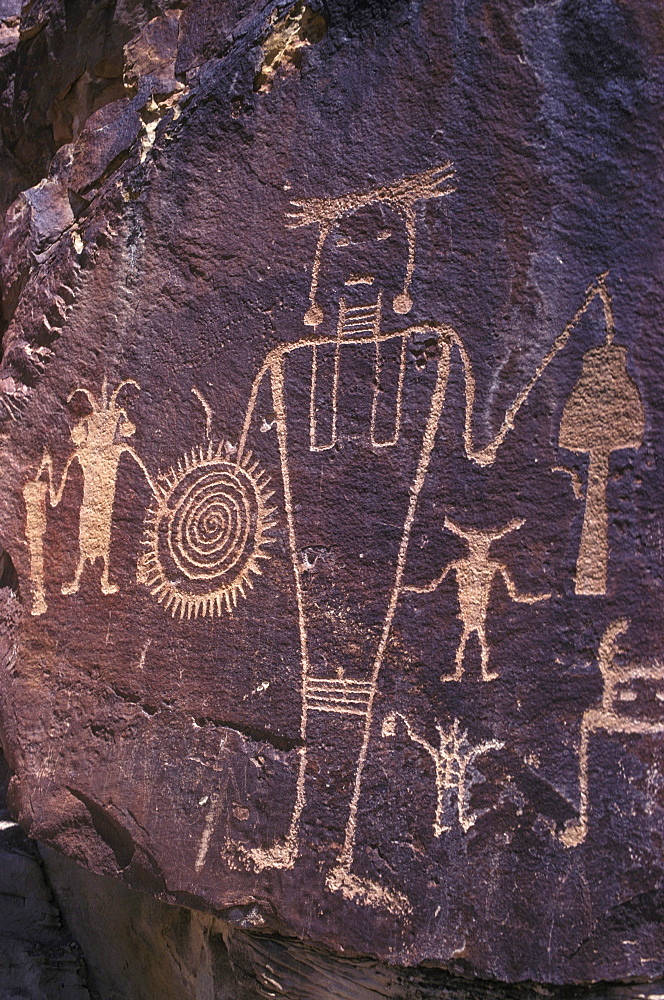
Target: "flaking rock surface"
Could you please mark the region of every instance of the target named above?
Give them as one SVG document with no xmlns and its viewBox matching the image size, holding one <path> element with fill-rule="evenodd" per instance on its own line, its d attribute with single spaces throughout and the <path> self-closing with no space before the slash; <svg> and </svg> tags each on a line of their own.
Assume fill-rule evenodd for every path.
<svg viewBox="0 0 664 1000">
<path fill-rule="evenodd" d="M 57 103 L 25 104 L 24 131 L 1 162 L 12 198 L 2 232 L 3 340 L 0 539 L 15 569 L 3 576 L 0 717 L 13 777 L 9 803 L 31 835 L 98 873 L 120 874 L 134 888 L 220 915 L 240 928 L 279 933 L 400 964 L 428 962 L 490 978 L 555 982 L 655 978 L 664 974 L 662 515 L 661 176 L 661 10 L 649 1 L 531 2 L 228 4 L 123 5 L 110 55 L 98 52 L 90 69 L 68 42 L 85 30 L 48 3 L 26 5 L 1 62 L 9 74 L 64 45 L 70 78 Z M 29 142 L 54 158 L 39 165 Z"/>
</svg>

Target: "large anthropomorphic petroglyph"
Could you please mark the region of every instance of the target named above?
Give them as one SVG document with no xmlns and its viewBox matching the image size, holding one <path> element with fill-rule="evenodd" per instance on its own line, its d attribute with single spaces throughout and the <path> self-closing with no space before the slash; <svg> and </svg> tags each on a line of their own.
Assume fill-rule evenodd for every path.
<svg viewBox="0 0 664 1000">
<path fill-rule="evenodd" d="M 316 720 L 320 713 L 337 723 L 351 721 L 360 739 L 342 850 L 328 877 L 328 886 L 353 900 L 400 909 L 408 906 L 404 895 L 353 873 L 358 809 L 374 723 L 374 702 L 401 590 L 430 593 L 452 569 L 456 572 L 463 630 L 456 653 L 454 674 L 444 679 L 461 680 L 467 640 L 475 633 L 480 641 L 482 679 L 496 678 L 488 669 L 489 649 L 484 625 L 494 576 L 501 575 L 513 600 L 531 605 L 550 596 L 518 592 L 505 566 L 488 558 L 491 543 L 524 524 L 519 520 L 496 532 L 459 528 L 446 519 L 445 526 L 464 539 L 469 549 L 467 557 L 452 562 L 431 585 L 404 587 L 410 535 L 433 451 L 439 444 L 453 353 L 458 353 L 463 371 L 465 399 L 464 446 L 467 461 L 491 467 L 529 396 L 596 297 L 611 308 L 604 274 L 588 288 L 583 304 L 558 337 L 505 414 L 499 430 L 488 444 L 478 448 L 473 441 L 475 382 L 469 354 L 459 334 L 451 327 L 429 323 L 397 331 L 389 316 L 387 333 L 383 328 L 383 301 L 388 298 L 377 273 L 348 270 L 336 309 L 323 308 L 319 302 L 325 243 L 336 235 L 340 246 L 350 249 L 354 241 L 342 224 L 371 205 L 393 210 L 405 221 L 407 254 L 403 289 L 390 300 L 395 314 L 409 313 L 413 305 L 410 291 L 416 257 L 416 203 L 453 193 L 453 168 L 450 162 L 419 175 L 408 177 L 394 184 L 333 199 L 295 200 L 292 226 L 318 224 L 319 234 L 313 263 L 309 304 L 303 322 L 314 329 L 311 335 L 277 349 L 268 357 L 255 380 L 239 444 L 240 461 L 255 426 L 258 395 L 267 388 L 274 413 L 287 528 L 297 599 L 302 670 L 300 731 L 302 744 L 291 822 L 283 840 L 270 847 L 256 847 L 248 853 L 257 869 L 293 867 L 299 852 L 300 825 L 307 800 L 307 764 L 316 747 Z M 406 353 L 415 336 L 426 331 L 435 344 L 435 380 L 428 386 L 407 383 Z M 306 581 L 301 554 L 313 545 L 338 551 L 352 537 L 352 547 L 318 575 L 328 584 L 320 597 Z M 298 474 L 303 462 L 314 470 L 319 483 L 315 507 L 325 512 L 327 491 L 331 522 L 323 528 L 319 515 L 312 538 L 313 513 L 298 502 Z M 368 494 L 357 467 L 358 460 L 370 474 L 379 495 L 388 494 L 400 528 L 386 541 L 373 494 Z M 304 353 L 309 391 L 309 413 L 301 413 L 291 383 L 295 358 Z M 345 669 L 343 651 L 349 632 L 363 653 L 350 672 Z M 420 392 L 415 404 L 419 419 L 403 426 L 404 393 Z M 390 406 L 390 432 L 383 438 L 376 431 L 376 414 L 380 407 Z M 353 219 L 357 228 L 349 231 L 363 248 L 373 220 Z M 331 363 L 328 395 L 320 393 L 321 369 L 325 354 Z M 362 568 L 362 589 L 351 588 L 348 577 L 359 564 Z M 384 354 L 392 347 L 394 374 L 390 385 Z M 392 232 L 381 227 L 374 236 L 378 245 L 392 238 Z M 348 530 L 349 524 L 367 524 L 369 531 L 360 537 Z M 373 627 L 367 626 L 366 609 L 370 601 L 376 607 Z M 322 444 L 319 427 L 326 417 L 330 428 L 327 442 Z M 380 560 L 366 558 L 381 540 Z M 364 355 L 365 365 L 350 366 L 349 358 Z M 397 475 L 388 448 L 397 450 Z M 309 424 L 301 455 L 302 427 Z"/>
</svg>

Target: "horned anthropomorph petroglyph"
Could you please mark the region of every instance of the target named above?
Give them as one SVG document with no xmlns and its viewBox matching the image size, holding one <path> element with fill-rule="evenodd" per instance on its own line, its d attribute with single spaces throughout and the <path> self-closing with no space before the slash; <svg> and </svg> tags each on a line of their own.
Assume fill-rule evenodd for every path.
<svg viewBox="0 0 664 1000">
<path fill-rule="evenodd" d="M 464 540 L 468 546 L 468 556 L 449 563 L 440 576 L 425 586 L 404 586 L 404 591 L 427 593 L 437 589 L 450 572 L 454 572 L 456 576 L 460 614 L 463 628 L 455 658 L 455 672 L 451 675 L 443 675 L 442 680 L 460 680 L 463 674 L 465 649 L 471 636 L 476 633 L 480 645 L 482 678 L 486 681 L 497 678 L 498 674 L 488 670 L 489 650 L 485 626 L 492 584 L 497 576 L 502 577 L 512 600 L 521 603 L 535 603 L 550 598 L 550 593 L 532 594 L 519 592 L 505 565 L 490 556 L 490 548 L 493 542 L 522 527 L 525 521 L 517 520 L 494 532 L 456 526 L 449 518 L 445 518 L 445 527 Z"/>
<path fill-rule="evenodd" d="M 78 462 L 83 474 L 83 494 L 79 518 L 79 555 L 73 581 L 62 585 L 62 594 L 77 593 L 86 563 L 94 564 L 99 558 L 102 562 L 101 591 L 107 595 L 117 593 L 118 587 L 109 579 L 109 567 L 113 510 L 120 459 L 126 453 L 138 464 L 153 489 L 152 479 L 140 456 L 128 442 L 136 430 L 125 409 L 117 405 L 119 393 L 126 386 L 140 387 L 132 378 L 119 384 L 109 397 L 107 385 L 104 381 L 100 397 L 96 398 L 88 389 L 78 387 L 69 395 L 69 401 L 78 393 L 84 394 L 91 406 L 91 412 L 77 421 L 71 431 L 74 450 L 66 462 L 58 488 L 54 488 L 54 470 L 51 455 L 46 450 L 35 479 L 25 485 L 23 493 L 26 510 L 26 536 L 30 553 L 33 594 L 32 614 L 38 615 L 46 611 L 43 571 L 43 541 L 46 528 L 46 494 L 53 508 L 62 500 L 70 467 L 74 461 Z M 46 474 L 47 484 L 42 478 Z"/>
</svg>

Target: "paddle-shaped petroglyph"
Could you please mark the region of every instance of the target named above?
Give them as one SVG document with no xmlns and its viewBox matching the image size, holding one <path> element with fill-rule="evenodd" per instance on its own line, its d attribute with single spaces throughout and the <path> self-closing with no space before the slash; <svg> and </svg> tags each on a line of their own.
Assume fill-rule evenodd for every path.
<svg viewBox="0 0 664 1000">
<path fill-rule="evenodd" d="M 625 348 L 614 344 L 614 325 L 612 305 L 603 274 L 598 283 L 598 292 L 604 308 L 606 338 L 604 344 L 586 352 L 580 377 L 564 408 L 560 427 L 559 442 L 561 448 L 586 454 L 589 458 L 583 524 L 575 577 L 575 592 L 584 595 L 601 595 L 606 593 L 609 549 L 606 492 L 611 452 L 622 449 L 638 449 L 643 441 L 645 418 L 639 390 L 627 372 Z"/>
<path fill-rule="evenodd" d="M 453 724 L 446 728 L 437 723 L 438 745 L 431 744 L 417 732 L 406 716 L 401 713 L 391 712 L 384 718 L 381 730 L 383 737 L 396 737 L 399 722 L 402 724 L 410 740 L 422 748 L 431 758 L 434 764 L 437 799 L 433 825 L 434 836 L 440 837 L 443 833 L 452 829 L 453 814 L 466 834 L 475 823 L 489 809 L 473 810 L 471 806 L 472 787 L 485 781 L 484 776 L 473 765 L 477 758 L 504 747 L 504 743 L 495 739 L 473 745 L 468 739 L 468 731 L 460 729 L 459 719 L 455 719 Z"/>
<path fill-rule="evenodd" d="M 194 449 L 165 474 L 156 479 L 156 499 L 148 514 L 144 541 L 145 551 L 139 563 L 139 578 L 172 614 L 187 618 L 230 612 L 253 585 L 252 575 L 261 575 L 260 562 L 269 558 L 265 549 L 272 541 L 268 531 L 275 525 L 274 508 L 269 507 L 269 478 L 247 452 L 240 461 L 230 460 L 223 443 Z"/>
</svg>

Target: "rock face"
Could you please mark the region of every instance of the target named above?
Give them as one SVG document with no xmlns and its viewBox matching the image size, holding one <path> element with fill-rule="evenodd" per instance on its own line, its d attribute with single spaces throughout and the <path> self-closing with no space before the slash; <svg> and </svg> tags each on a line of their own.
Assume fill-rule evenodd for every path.
<svg viewBox="0 0 664 1000">
<path fill-rule="evenodd" d="M 87 985 L 87 975 L 80 951 L 63 926 L 60 913 L 51 892 L 38 849 L 11 818 L 5 806 L 7 777 L 5 761 L 0 756 L 0 995 L 8 1000 L 63 1000 L 91 1000 Z"/>
<path fill-rule="evenodd" d="M 0 590 L 4 666 L 0 673 L 0 719 L 12 777 L 9 804 L 29 834 L 88 868 L 168 901 L 217 914 L 233 927 L 407 966 L 430 962 L 458 975 L 556 984 L 664 976 L 662 855 L 664 710 L 661 547 L 662 452 L 660 184 L 661 14 L 650 0 L 544 4 L 486 0 L 456 6 L 434 2 L 148 3 L 62 5 L 45 0 L 8 11 L 2 162 L 9 204 L 1 236 L 4 335 L 0 382 L 3 421 L 0 538 L 8 556 Z"/>
</svg>

